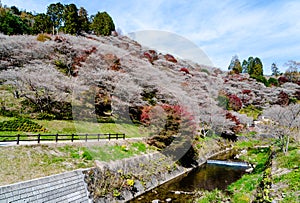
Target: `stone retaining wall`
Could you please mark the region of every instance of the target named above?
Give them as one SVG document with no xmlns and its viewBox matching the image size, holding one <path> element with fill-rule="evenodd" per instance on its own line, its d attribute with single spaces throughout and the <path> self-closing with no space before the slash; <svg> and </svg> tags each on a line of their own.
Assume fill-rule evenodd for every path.
<svg viewBox="0 0 300 203">
<path fill-rule="evenodd" d="M 134 174 L 134 190 L 125 189 L 121 191 L 120 190 L 121 198 L 114 198 L 111 194 L 104 197 L 95 197 L 93 193 L 97 186 L 91 186 L 92 184 L 88 181 L 88 189 L 91 193 L 90 194 L 94 201 L 98 203 L 115 202 L 125 202 L 134 198 L 158 186 L 187 172 L 192 170 L 194 168 L 185 168 L 181 166 L 177 165 L 175 169 L 169 170 L 165 170 L 160 166 L 174 161 L 168 159 L 164 160 L 164 155 L 160 153 L 156 153 L 154 154 L 148 154 L 116 161 L 106 162 L 102 162 L 96 161 L 96 167 L 86 171 L 86 176 L 93 176 L 93 181 L 100 182 L 96 180 L 103 177 L 96 174 L 101 174 L 104 170 L 109 170 L 111 174 L 116 174 L 117 177 L 118 171 L 122 171 L 123 174 Z M 206 162 L 207 159 L 218 154 L 232 149 L 231 148 L 223 149 L 218 146 L 212 146 L 209 152 L 202 152 L 198 160 L 199 166 Z M 116 180 L 117 178 L 113 177 L 111 180 L 107 179 L 108 182 Z M 140 173 L 143 169 L 147 171 L 146 173 Z M 149 171 L 154 171 L 153 173 L 149 175 Z M 141 177 L 136 180 L 136 176 Z M 140 178 L 144 179 L 142 182 Z"/>
<path fill-rule="evenodd" d="M 3 186 L 0 187 L 0 202 L 3 203 L 23 202 L 30 203 L 38 203 L 43 202 L 48 203 L 69 202 L 84 203 L 91 202 L 88 197 L 88 194 L 84 180 L 84 176 L 81 170 L 73 171 L 32 180 Z"/>
<path fill-rule="evenodd" d="M 0 203 L 26 202 L 35 203 L 45 202 L 49 203 L 66 202 L 81 202 L 83 203 L 96 201 L 97 202 L 124 202 L 129 200 L 170 180 L 193 169 L 176 165 L 175 169 L 167 170 L 168 167 L 162 167 L 162 165 L 169 166 L 173 162 L 160 153 L 156 153 L 154 154 L 149 154 L 116 161 L 106 162 L 102 162 L 96 161 L 96 168 L 78 170 L 27 181 L 4 186 L 0 186 Z M 92 200 L 93 196 L 90 191 L 96 188 L 90 188 L 85 181 L 89 173 L 105 170 L 105 168 L 116 174 L 120 169 L 125 174 L 136 173 L 135 175 L 140 174 L 141 171 L 153 171 L 149 174 L 142 177 L 145 181 L 143 184 L 141 180 L 135 179 L 135 192 L 127 190 L 122 190 L 122 199 L 110 198 L 106 197 Z M 209 157 L 229 149 L 223 150 L 218 146 L 214 146 L 210 148 L 209 152 L 200 153 L 198 161 L 199 165 L 203 164 Z M 97 178 L 103 179 L 103 177 L 101 176 Z M 89 187 L 90 192 L 87 191 Z"/>
</svg>

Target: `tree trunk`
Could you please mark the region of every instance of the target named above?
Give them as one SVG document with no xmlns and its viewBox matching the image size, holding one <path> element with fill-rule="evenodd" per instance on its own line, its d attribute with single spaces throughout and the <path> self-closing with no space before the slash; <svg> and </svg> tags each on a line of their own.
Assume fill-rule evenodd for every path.
<svg viewBox="0 0 300 203">
<path fill-rule="evenodd" d="M 285 154 L 289 153 L 288 152 L 289 138 L 289 136 L 287 136 L 285 150 Z"/>
</svg>

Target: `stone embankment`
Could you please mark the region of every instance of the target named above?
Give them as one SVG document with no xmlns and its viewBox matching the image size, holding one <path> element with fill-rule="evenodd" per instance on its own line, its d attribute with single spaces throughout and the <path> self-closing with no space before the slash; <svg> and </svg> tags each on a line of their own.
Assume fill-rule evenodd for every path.
<svg viewBox="0 0 300 203">
<path fill-rule="evenodd" d="M 0 188 L 0 202 L 72 202 L 124 202 L 129 200 L 164 183 L 193 169 L 181 166 L 173 159 L 161 153 L 156 153 L 152 154 L 148 154 L 111 162 L 105 162 L 95 161 L 95 167 L 86 169 L 82 169 L 23 182 L 2 186 Z M 205 163 L 207 159 L 219 153 L 229 150 L 229 148 L 225 149 L 217 145 L 213 145 L 204 150 L 199 152 L 199 157 L 198 161 L 199 165 Z"/>
<path fill-rule="evenodd" d="M 126 159 L 110 162 L 109 163 L 96 161 L 96 166 L 88 171 L 85 172 L 86 176 L 85 179 L 87 183 L 90 194 L 90 198 L 99 203 L 110 202 L 126 202 L 166 182 L 192 170 L 193 170 L 193 167 L 187 168 L 181 166 L 171 158 L 161 153 L 156 153 L 154 154 L 149 154 Z M 212 145 L 209 150 L 200 152 L 198 161 L 198 165 L 205 163 L 209 158 L 229 150 L 232 148 L 221 149 L 221 147 L 217 145 Z M 98 191 L 100 187 L 102 191 Z"/>
<path fill-rule="evenodd" d="M 9 185 L 3 186 L 0 187 L 0 203 L 26 202 L 35 203 L 45 202 L 49 203 L 66 202 L 72 202 L 77 203 L 81 202 L 83 203 L 92 202 L 88 197 L 88 192 L 86 188 L 86 184 L 84 181 L 84 176 L 81 170 L 73 171 L 32 180 Z"/>
</svg>

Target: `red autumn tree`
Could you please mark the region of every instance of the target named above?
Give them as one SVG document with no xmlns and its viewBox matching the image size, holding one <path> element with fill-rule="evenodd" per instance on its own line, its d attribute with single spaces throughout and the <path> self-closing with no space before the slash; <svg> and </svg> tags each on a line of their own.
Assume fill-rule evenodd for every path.
<svg viewBox="0 0 300 203">
<path fill-rule="evenodd" d="M 232 94 L 228 96 L 229 102 L 229 109 L 231 109 L 235 111 L 239 111 L 242 107 L 242 103 L 241 99 L 237 96 L 233 94 Z"/>
</svg>

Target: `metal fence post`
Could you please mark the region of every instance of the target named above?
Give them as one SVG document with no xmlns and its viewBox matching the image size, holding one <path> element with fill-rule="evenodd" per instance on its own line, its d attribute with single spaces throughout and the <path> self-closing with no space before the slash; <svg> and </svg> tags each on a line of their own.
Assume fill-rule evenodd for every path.
<svg viewBox="0 0 300 203">
<path fill-rule="evenodd" d="M 74 133 L 73 135 L 72 133 L 71 142 L 73 142 L 74 137 Z"/>
<path fill-rule="evenodd" d="M 40 134 L 38 134 L 38 145 L 40 142 Z"/>
<path fill-rule="evenodd" d="M 20 139 L 20 134 L 18 134 L 17 137 L 17 145 L 19 145 Z"/>
<path fill-rule="evenodd" d="M 55 137 L 56 140 L 56 144 L 58 141 L 58 134 L 56 134 L 56 139 Z"/>
<path fill-rule="evenodd" d="M 111 136 L 110 132 L 109 135 L 109 141 L 111 137 Z"/>
<path fill-rule="evenodd" d="M 85 134 L 85 142 L 87 142 L 87 138 L 88 134 Z"/>
</svg>

